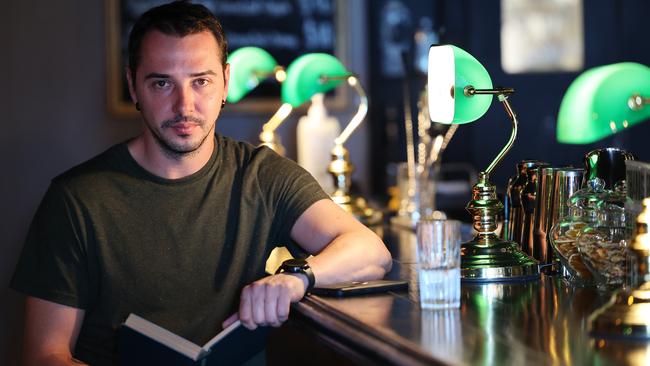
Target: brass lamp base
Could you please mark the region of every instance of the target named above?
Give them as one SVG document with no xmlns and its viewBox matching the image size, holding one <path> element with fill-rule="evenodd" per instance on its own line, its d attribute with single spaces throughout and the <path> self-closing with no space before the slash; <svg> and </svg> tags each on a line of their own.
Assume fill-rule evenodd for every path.
<svg viewBox="0 0 650 366">
<path fill-rule="evenodd" d="M 642 287 L 630 292 L 624 291 L 616 293 L 608 304 L 595 312 L 590 316 L 591 329 L 591 333 L 594 337 L 607 338 L 626 338 L 644 340 L 650 340 L 650 283 L 645 283 Z"/>
<path fill-rule="evenodd" d="M 495 186 L 489 182 L 487 173 L 482 172 L 472 190 L 472 200 L 468 204 L 466 208 L 473 217 L 473 227 L 478 233 L 472 241 L 461 244 L 461 280 L 466 281 L 486 282 L 509 281 L 522 281 L 539 279 L 539 263 L 519 250 L 516 243 L 499 239 L 494 232 L 497 228 L 496 218 L 498 213 L 503 209 L 503 204 L 497 199 Z"/>
<path fill-rule="evenodd" d="M 284 147 L 281 142 L 280 136 L 274 131 L 268 131 L 264 130 L 259 134 L 260 142 L 260 146 L 266 146 L 268 147 L 280 155 L 285 156 L 286 151 Z"/>
<path fill-rule="evenodd" d="M 344 195 L 336 194 L 340 191 L 336 191 L 331 196 L 332 200 L 345 210 L 347 212 L 351 214 L 364 225 L 369 226 L 381 224 L 383 216 L 382 212 L 373 209 L 369 207 L 365 199 L 359 196 L 353 195 Z"/>
<path fill-rule="evenodd" d="M 462 244 L 461 249 L 461 276 L 463 281 L 475 281 L 480 282 L 505 281 L 534 280 L 539 278 L 539 266 L 537 262 L 519 250 L 515 242 L 501 240 L 494 234 L 488 236 L 477 236 L 474 240 Z"/>
<path fill-rule="evenodd" d="M 354 166 L 350 162 L 348 150 L 338 143 L 332 150 L 331 154 L 332 160 L 328 167 L 328 171 L 332 176 L 334 180 L 336 188 L 334 192 L 330 195 L 333 201 L 356 218 L 362 223 L 367 226 L 381 224 L 384 215 L 379 211 L 374 210 L 369 206 L 364 198 L 350 194 L 351 179 L 351 175 L 354 170 Z"/>
</svg>

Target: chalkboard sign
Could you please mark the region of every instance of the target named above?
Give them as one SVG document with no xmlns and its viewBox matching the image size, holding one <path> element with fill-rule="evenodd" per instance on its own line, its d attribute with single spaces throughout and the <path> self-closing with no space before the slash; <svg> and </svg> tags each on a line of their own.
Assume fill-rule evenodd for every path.
<svg viewBox="0 0 650 366">
<path fill-rule="evenodd" d="M 270 52 L 280 65 L 287 66 L 297 57 L 306 53 L 319 52 L 334 54 L 345 64 L 345 60 L 341 57 L 342 43 L 342 0 L 252 0 L 242 1 L 205 0 L 194 2 L 203 4 L 214 13 L 221 22 L 227 37 L 230 52 L 245 46 L 258 46 Z M 128 35 L 133 24 L 141 14 L 152 7 L 168 2 L 164 0 L 107 0 L 108 75 L 108 102 L 110 111 L 119 116 L 134 116 L 136 112 L 129 97 L 124 70 L 127 60 Z M 258 112 L 274 111 L 280 104 L 280 86 L 275 82 L 269 81 L 260 85 L 240 102 L 228 107 L 228 111 L 244 110 Z M 345 93 L 338 92 L 333 104 L 342 105 L 341 98 Z"/>
</svg>

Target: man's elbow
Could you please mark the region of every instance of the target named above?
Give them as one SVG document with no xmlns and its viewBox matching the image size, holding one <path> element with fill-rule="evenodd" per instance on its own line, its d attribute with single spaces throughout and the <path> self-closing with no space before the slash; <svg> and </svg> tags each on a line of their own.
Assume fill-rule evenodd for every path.
<svg viewBox="0 0 650 366">
<path fill-rule="evenodd" d="M 378 277 L 382 277 L 391 270 L 393 262 L 392 261 L 392 257 L 386 246 L 381 239 L 377 238 L 376 253 L 376 264 L 378 267 Z"/>
<path fill-rule="evenodd" d="M 383 262 L 384 274 L 388 273 L 391 270 L 393 262 L 391 253 L 388 250 L 384 244 L 383 248 L 384 248 Z"/>
</svg>

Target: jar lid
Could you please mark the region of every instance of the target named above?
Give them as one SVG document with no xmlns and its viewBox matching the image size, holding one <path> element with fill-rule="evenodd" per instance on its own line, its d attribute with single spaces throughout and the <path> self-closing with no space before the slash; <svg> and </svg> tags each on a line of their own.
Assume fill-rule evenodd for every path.
<svg viewBox="0 0 650 366">
<path fill-rule="evenodd" d="M 587 182 L 585 187 L 575 192 L 569 199 L 568 205 L 570 215 L 582 217 L 591 220 L 597 219 L 598 212 L 602 207 L 604 202 L 606 202 L 611 192 L 605 189 L 605 182 L 599 178 L 593 178 Z"/>
<path fill-rule="evenodd" d="M 625 210 L 627 198 L 627 193 L 625 181 L 619 181 L 613 191 L 607 191 L 607 194 L 599 205 L 599 219 L 604 226 L 626 226 L 626 210 Z"/>
</svg>

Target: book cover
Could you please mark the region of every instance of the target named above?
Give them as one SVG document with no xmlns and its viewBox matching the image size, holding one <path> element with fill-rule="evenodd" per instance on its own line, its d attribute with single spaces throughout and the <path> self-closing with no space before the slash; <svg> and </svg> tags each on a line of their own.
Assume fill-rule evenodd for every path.
<svg viewBox="0 0 650 366">
<path fill-rule="evenodd" d="M 251 331 L 247 329 L 238 321 L 221 331 L 204 345 L 200 346 L 135 314 L 131 313 L 119 331 L 119 346 L 120 364 L 125 366 L 150 364 L 154 365 L 239 365 L 254 356 L 266 346 L 266 329 L 262 328 Z"/>
</svg>

